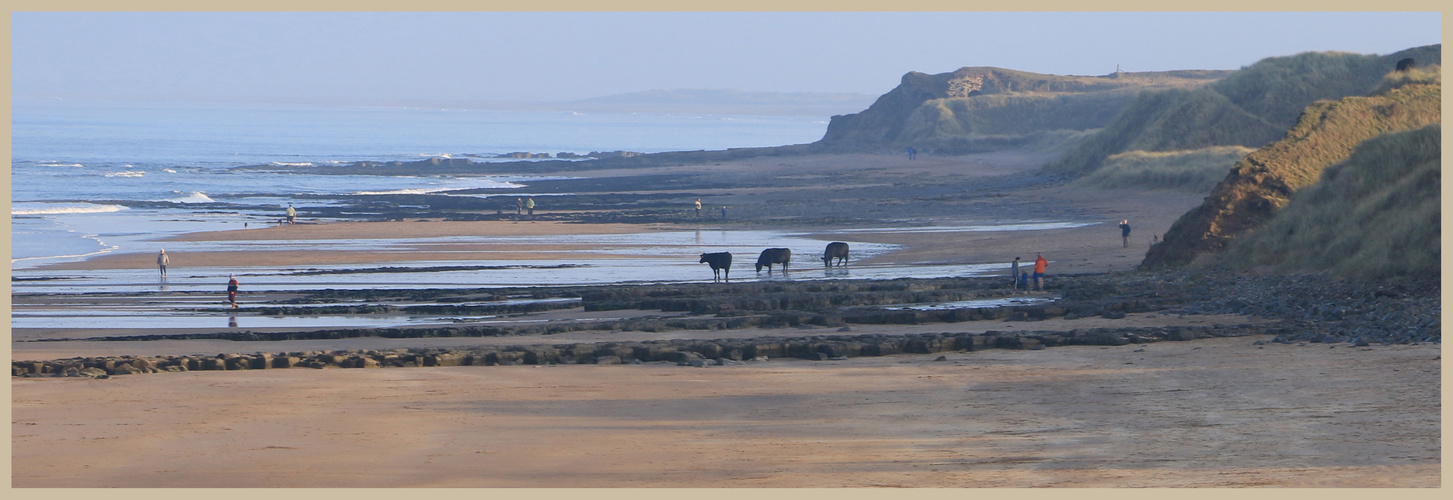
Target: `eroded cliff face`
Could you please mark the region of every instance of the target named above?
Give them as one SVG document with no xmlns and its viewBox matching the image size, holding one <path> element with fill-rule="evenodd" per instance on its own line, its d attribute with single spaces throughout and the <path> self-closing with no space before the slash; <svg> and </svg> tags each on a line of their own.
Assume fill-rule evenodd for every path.
<svg viewBox="0 0 1453 500">
<path fill-rule="evenodd" d="M 1115 73 L 1103 76 L 1071 76 L 1047 75 L 990 67 L 965 67 L 953 72 L 933 75 L 916 72 L 905 74 L 897 87 L 882 96 L 866 110 L 856 114 L 833 116 L 821 144 L 839 149 L 862 150 L 885 150 L 909 146 L 943 148 L 957 136 L 988 135 L 1020 135 L 1046 131 L 1085 130 L 1102 126 L 1129 103 L 1135 94 L 1143 90 L 1170 88 L 1195 88 L 1230 74 L 1225 71 L 1186 71 L 1143 73 Z"/>
<path fill-rule="evenodd" d="M 1289 202 L 1293 193 L 1318 181 L 1324 169 L 1346 159 L 1360 143 L 1383 134 L 1414 129 L 1441 122 L 1441 84 L 1409 84 L 1372 97 L 1350 97 L 1334 101 L 1321 101 L 1307 108 L 1285 138 L 1254 152 L 1236 164 L 1224 180 L 1215 187 L 1203 205 L 1185 214 L 1174 223 L 1161 242 L 1152 246 L 1140 267 L 1146 269 L 1159 269 L 1189 264 L 1199 256 L 1223 250 L 1233 239 L 1263 224 Z"/>
</svg>

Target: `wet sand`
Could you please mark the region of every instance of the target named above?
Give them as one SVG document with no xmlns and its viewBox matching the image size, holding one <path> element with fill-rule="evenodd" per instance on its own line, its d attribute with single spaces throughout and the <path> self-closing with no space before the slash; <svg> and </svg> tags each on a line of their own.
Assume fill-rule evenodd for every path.
<svg viewBox="0 0 1453 500">
<path fill-rule="evenodd" d="M 20 487 L 949 487 L 1439 487 L 1439 350 L 1434 344 L 1366 349 L 1257 345 L 1248 337 L 1112 347 L 1061 347 L 1038 351 L 992 350 L 948 355 L 945 362 L 928 355 L 903 355 L 832 362 L 781 360 L 722 367 L 632 366 L 481 367 L 180 373 L 93 379 L 13 379 L 13 486 Z"/>
</svg>

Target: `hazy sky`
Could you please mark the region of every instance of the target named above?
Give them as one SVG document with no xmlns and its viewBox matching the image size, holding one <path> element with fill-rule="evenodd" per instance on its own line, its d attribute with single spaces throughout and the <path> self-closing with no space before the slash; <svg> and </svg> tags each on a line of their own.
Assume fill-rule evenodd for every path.
<svg viewBox="0 0 1453 500">
<path fill-rule="evenodd" d="M 131 97 L 150 98 L 541 101 L 560 101 L 655 89 L 731 89 L 743 91 L 885 93 L 907 72 L 944 73 L 966 66 L 994 66 L 1049 74 L 1102 75 L 1116 70 L 1235 69 L 1267 57 L 1328 50 L 1381 54 L 1441 42 L 1441 13 L 760 13 L 114 13 L 12 12 L 13 97 Z"/>
</svg>

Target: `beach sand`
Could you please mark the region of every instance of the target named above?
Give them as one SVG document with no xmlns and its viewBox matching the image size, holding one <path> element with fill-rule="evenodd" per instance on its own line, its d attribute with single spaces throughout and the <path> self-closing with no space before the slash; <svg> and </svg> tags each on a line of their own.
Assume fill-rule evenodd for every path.
<svg viewBox="0 0 1453 500">
<path fill-rule="evenodd" d="M 520 366 L 325 370 L 305 369 L 167 373 L 109 378 L 12 378 L 12 485 L 18 487 L 1434 487 L 1440 486 L 1440 345 L 1362 347 L 1266 344 L 1244 337 L 1108 347 L 1056 347 L 1037 351 L 994 350 L 937 355 L 900 355 L 825 362 L 782 360 L 705 368 L 669 366 Z M 1103 214 L 1104 224 L 1013 234 L 970 232 L 850 233 L 858 240 L 903 244 L 902 250 L 870 259 L 879 264 L 1005 262 L 1019 255 L 1028 265 L 1039 251 L 1052 261 L 1049 274 L 1130 271 L 1138 264 L 1151 240 L 1202 197 L 1176 192 L 1083 191 L 1059 186 L 1026 188 L 1012 194 L 1028 213 Z M 619 338 L 592 331 L 531 339 L 356 339 L 285 342 L 174 341 L 26 343 L 12 352 L 12 360 L 88 355 L 422 347 L 507 343 L 810 334 L 831 330 L 631 333 Z M 694 227 L 675 224 L 575 224 L 544 221 L 431 221 L 314 224 L 186 235 L 191 241 L 311 241 L 485 235 L 617 234 Z M 533 246 L 481 244 L 462 256 L 458 247 L 406 248 L 388 252 L 335 252 L 321 246 L 314 250 L 197 252 L 173 255 L 174 266 L 295 266 L 468 259 L 570 259 L 577 247 L 543 241 Z M 943 159 L 916 162 L 905 172 L 906 160 L 870 155 L 753 159 L 729 165 L 745 175 L 790 167 L 800 175 L 881 169 L 880 183 L 954 175 L 963 165 Z M 1133 314 L 1124 319 L 1056 320 L 1025 324 L 888 325 L 854 332 L 897 334 L 980 329 L 1059 329 L 1246 321 L 1254 319 Z M 152 268 L 153 253 L 110 255 L 50 269 Z M 817 197 L 823 193 L 732 189 L 733 196 Z M 934 217 L 938 227 L 977 222 L 976 213 L 958 212 Z M 1122 247 L 1116 222 L 1127 217 L 1135 227 L 1131 248 Z M 994 175 L 1026 170 L 1028 163 L 985 162 Z M 831 228 L 798 227 L 828 241 L 844 233 Z M 31 331 L 31 338 L 89 333 Z"/>
<path fill-rule="evenodd" d="M 663 365 L 466 367 L 353 370 L 298 369 L 121 376 L 110 379 L 15 379 L 12 383 L 12 482 L 15 487 L 708 487 L 1439 487 L 1439 347 L 1432 345 L 1332 349 L 1273 344 L 1257 347 L 1249 337 L 1145 345 L 1060 347 L 1038 351 L 994 350 L 946 355 L 901 355 L 830 362 L 780 360 L 704 369 Z"/>
</svg>

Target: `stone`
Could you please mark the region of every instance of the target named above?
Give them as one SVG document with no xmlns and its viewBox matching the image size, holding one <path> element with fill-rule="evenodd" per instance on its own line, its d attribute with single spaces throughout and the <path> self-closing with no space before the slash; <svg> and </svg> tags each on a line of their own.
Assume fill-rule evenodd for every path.
<svg viewBox="0 0 1453 500">
<path fill-rule="evenodd" d="M 595 360 L 595 364 L 600 365 L 613 365 L 622 364 L 622 359 L 618 356 L 611 355 L 607 356 L 597 357 Z"/>
<path fill-rule="evenodd" d="M 274 357 L 270 354 L 258 354 L 251 357 L 251 364 L 250 368 L 255 369 L 265 369 L 272 368 Z"/>
<path fill-rule="evenodd" d="M 695 360 L 705 359 L 702 355 L 698 353 L 689 351 L 673 351 L 665 354 L 662 358 L 666 361 L 670 361 L 680 363 L 686 363 Z"/>
<path fill-rule="evenodd" d="M 122 363 L 117 365 L 116 365 L 110 373 L 112 375 L 123 375 L 144 373 L 143 371 L 133 366 L 129 363 Z"/>
</svg>

